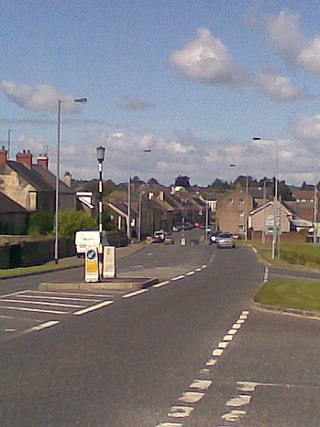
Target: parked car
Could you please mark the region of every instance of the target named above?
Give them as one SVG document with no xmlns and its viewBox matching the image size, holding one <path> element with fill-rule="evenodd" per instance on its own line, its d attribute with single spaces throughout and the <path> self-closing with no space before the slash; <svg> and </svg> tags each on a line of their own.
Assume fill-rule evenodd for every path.
<svg viewBox="0 0 320 427">
<path fill-rule="evenodd" d="M 218 238 L 221 233 L 218 231 L 210 231 L 208 234 L 208 240 L 209 244 L 216 244 L 218 240 Z"/>
<path fill-rule="evenodd" d="M 170 245 L 174 244 L 174 239 L 171 233 L 167 233 L 165 234 L 164 243 L 166 245 Z"/>
<path fill-rule="evenodd" d="M 235 248 L 235 240 L 231 233 L 226 233 L 220 233 L 217 239 L 217 246 L 219 249 L 226 248 Z"/>
<path fill-rule="evenodd" d="M 181 226 L 177 225 L 173 225 L 172 227 L 172 231 L 175 232 L 177 232 L 181 230 Z"/>
</svg>

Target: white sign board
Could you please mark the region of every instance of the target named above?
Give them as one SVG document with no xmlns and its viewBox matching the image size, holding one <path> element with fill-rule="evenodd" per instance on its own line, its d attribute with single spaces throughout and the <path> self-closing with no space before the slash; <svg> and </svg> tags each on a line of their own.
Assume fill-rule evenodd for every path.
<svg viewBox="0 0 320 427">
<path fill-rule="evenodd" d="M 115 251 L 115 247 L 111 246 L 106 246 L 102 249 L 104 249 L 103 254 L 103 278 L 114 278 L 116 275 L 116 268 Z"/>
</svg>

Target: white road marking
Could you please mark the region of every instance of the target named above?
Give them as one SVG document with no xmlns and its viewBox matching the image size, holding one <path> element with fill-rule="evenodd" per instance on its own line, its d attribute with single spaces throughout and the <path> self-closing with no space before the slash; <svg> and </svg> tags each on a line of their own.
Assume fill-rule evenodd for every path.
<svg viewBox="0 0 320 427">
<path fill-rule="evenodd" d="M 242 310 L 242 314 L 245 315 L 249 315 L 249 311 L 248 310 L 244 310 L 243 312 Z"/>
<path fill-rule="evenodd" d="M 218 348 L 222 349 L 226 349 L 229 343 L 230 342 L 222 341 L 218 344 Z"/>
<path fill-rule="evenodd" d="M 47 306 L 53 306 L 71 308 L 78 308 L 85 307 L 82 305 L 65 304 L 61 303 L 53 303 L 37 301 L 24 300 L 8 299 L 1 299 L 0 301 L 2 302 L 30 304 L 33 305 L 31 304 L 42 306 L 42 305 Z"/>
<path fill-rule="evenodd" d="M 16 292 L 3 295 L 0 295 L 0 299 L 10 297 L 21 294 L 28 292 L 28 290 L 24 290 Z"/>
<path fill-rule="evenodd" d="M 161 282 L 153 286 L 155 288 L 159 288 L 166 285 L 170 283 L 168 280 L 167 281 Z"/>
<path fill-rule="evenodd" d="M 183 424 L 179 423 L 160 423 L 159 425 L 158 423 L 156 427 L 183 427 Z"/>
<path fill-rule="evenodd" d="M 226 333 L 229 335 L 235 335 L 238 331 L 238 329 L 231 329 Z"/>
<path fill-rule="evenodd" d="M 43 313 L 64 315 L 69 313 L 66 311 L 51 310 L 35 309 L 23 307 L 11 306 L 0 306 L 0 308 L 2 308 L 8 310 L 24 311 L 33 312 Z"/>
<path fill-rule="evenodd" d="M 58 296 L 38 295 L 27 295 L 29 296 L 23 295 L 17 295 L 16 298 L 22 298 L 22 299 L 27 297 L 30 298 L 37 299 L 56 300 L 80 301 L 89 302 L 98 302 L 102 300 L 98 299 L 86 298 L 82 298 L 62 297 Z"/>
<path fill-rule="evenodd" d="M 210 380 L 203 380 L 195 379 L 189 386 L 189 388 L 195 388 L 201 390 L 206 390 L 212 385 L 212 381 Z"/>
<path fill-rule="evenodd" d="M 239 317 L 240 320 L 247 320 L 248 316 L 245 314 L 241 314 Z"/>
<path fill-rule="evenodd" d="M 206 366 L 214 366 L 217 362 L 217 360 L 215 359 L 210 359 L 206 362 Z"/>
<path fill-rule="evenodd" d="M 223 337 L 223 341 L 232 341 L 234 337 L 234 335 L 226 335 Z"/>
<path fill-rule="evenodd" d="M 222 355 L 223 354 L 223 350 L 221 349 L 215 349 L 214 351 L 213 349 L 212 355 L 218 357 Z"/>
<path fill-rule="evenodd" d="M 240 407 L 249 404 L 251 400 L 251 396 L 249 395 L 240 395 L 237 397 L 233 398 L 228 401 L 227 401 L 226 405 L 232 407 Z"/>
<path fill-rule="evenodd" d="M 171 279 L 171 281 L 176 281 L 184 278 L 186 276 L 184 275 L 179 275 L 181 276 L 177 276 Z"/>
<path fill-rule="evenodd" d="M 238 386 L 238 390 L 244 392 L 254 392 L 256 387 L 257 387 L 258 383 L 254 382 L 239 381 L 238 383 L 237 381 Z"/>
<path fill-rule="evenodd" d="M 3 330 L 5 331 L 3 332 L 14 332 L 17 330 L 12 328 L 7 328 Z"/>
<path fill-rule="evenodd" d="M 236 322 L 236 323 L 241 325 L 241 324 L 245 323 L 245 319 L 238 319 Z"/>
<path fill-rule="evenodd" d="M 194 408 L 190 407 L 180 406 L 173 406 L 170 408 L 170 412 L 168 414 L 169 417 L 178 418 L 184 418 L 189 417 Z"/>
<path fill-rule="evenodd" d="M 84 309 L 74 313 L 72 314 L 76 315 L 82 315 L 99 309 L 103 307 L 105 307 L 113 303 L 115 301 L 105 301 L 101 303 L 90 307 L 88 307 Z"/>
<path fill-rule="evenodd" d="M 99 297 L 105 298 L 113 296 L 110 293 L 110 295 L 103 293 L 105 294 L 96 294 L 98 293 L 91 294 L 86 292 L 84 293 L 71 292 L 43 291 L 37 291 L 32 290 L 28 291 L 23 291 L 25 292 L 37 294 L 57 295 L 64 295 L 75 296 L 79 296 L 94 297 L 96 298 Z"/>
<path fill-rule="evenodd" d="M 144 293 L 148 291 L 148 289 L 143 289 L 136 291 L 123 295 L 123 298 L 128 298 Z"/>
<path fill-rule="evenodd" d="M 201 270 L 201 268 L 199 268 L 195 269 L 196 272 L 200 272 Z"/>
<path fill-rule="evenodd" d="M 191 276 L 195 274 L 195 271 L 191 271 L 187 273 L 186 272 L 186 276 Z"/>
<path fill-rule="evenodd" d="M 183 402 L 186 403 L 196 403 L 200 401 L 205 395 L 204 393 L 196 392 L 185 392 L 178 400 Z"/>
<path fill-rule="evenodd" d="M 61 322 L 57 321 L 49 321 L 42 324 L 29 328 L 22 332 L 22 334 L 25 334 L 33 332 L 40 331 L 44 329 L 46 329 L 56 325 L 57 324 Z"/>
<path fill-rule="evenodd" d="M 222 416 L 221 418 L 227 421 L 228 421 L 232 422 L 237 421 L 241 418 L 245 416 L 247 412 L 242 410 L 232 410 L 231 412 L 223 415 Z"/>
<path fill-rule="evenodd" d="M 240 329 L 241 328 L 241 324 L 238 324 L 236 323 L 232 325 L 232 329 Z"/>
<path fill-rule="evenodd" d="M 204 264 L 204 265 L 201 266 L 202 269 L 204 269 L 208 266 Z"/>
</svg>

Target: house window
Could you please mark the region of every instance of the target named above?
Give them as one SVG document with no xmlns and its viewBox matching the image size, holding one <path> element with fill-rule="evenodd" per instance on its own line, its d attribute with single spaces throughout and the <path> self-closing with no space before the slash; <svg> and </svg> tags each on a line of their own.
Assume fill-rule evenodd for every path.
<svg viewBox="0 0 320 427">
<path fill-rule="evenodd" d="M 229 205 L 227 206 L 232 206 L 234 202 L 233 203 L 233 199 L 228 199 L 227 203 Z"/>
<path fill-rule="evenodd" d="M 244 230 L 244 226 L 245 225 L 242 224 L 238 225 L 238 230 L 239 232 L 243 232 Z"/>
<path fill-rule="evenodd" d="M 239 199 L 239 203 L 240 205 L 244 205 L 245 204 L 245 200 L 243 199 Z"/>
<path fill-rule="evenodd" d="M 240 218 L 244 218 L 245 214 L 244 211 L 239 211 L 239 216 Z"/>
<path fill-rule="evenodd" d="M 29 192 L 28 209 L 30 211 L 36 211 L 37 207 L 37 193 L 35 192 Z"/>
</svg>

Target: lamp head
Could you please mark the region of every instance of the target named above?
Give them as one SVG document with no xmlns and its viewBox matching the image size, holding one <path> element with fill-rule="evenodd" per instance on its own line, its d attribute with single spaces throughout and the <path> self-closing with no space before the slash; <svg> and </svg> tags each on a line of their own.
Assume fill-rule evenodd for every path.
<svg viewBox="0 0 320 427">
<path fill-rule="evenodd" d="M 97 159 L 99 163 L 102 163 L 104 161 L 105 153 L 105 147 L 100 146 L 98 147 L 97 148 Z"/>
<path fill-rule="evenodd" d="M 78 98 L 74 99 L 74 102 L 79 103 L 87 104 L 85 103 L 87 103 L 87 98 Z"/>
</svg>

